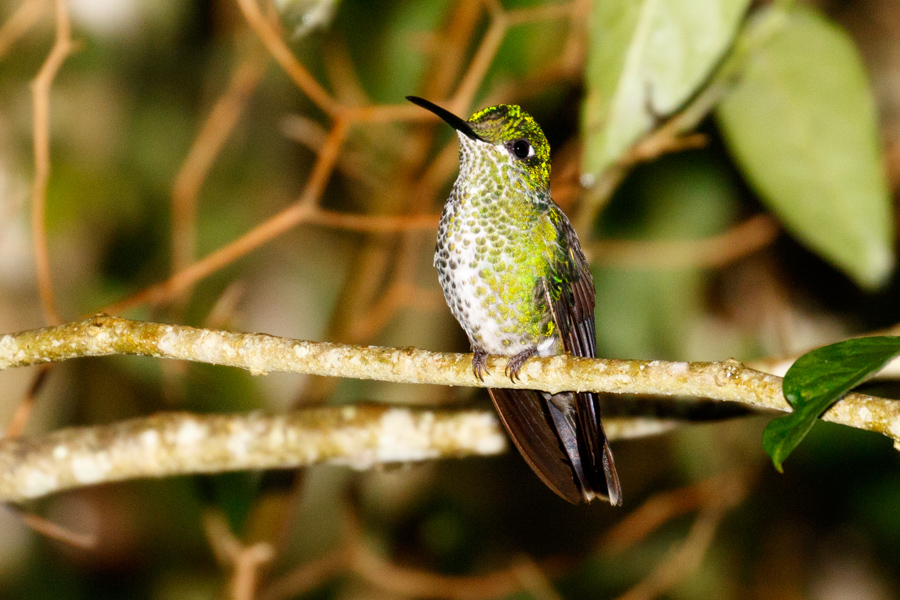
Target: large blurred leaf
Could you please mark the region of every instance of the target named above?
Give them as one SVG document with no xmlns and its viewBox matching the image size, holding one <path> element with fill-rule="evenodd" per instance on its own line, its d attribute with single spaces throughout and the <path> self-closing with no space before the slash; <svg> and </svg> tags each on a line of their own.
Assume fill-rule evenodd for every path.
<svg viewBox="0 0 900 600">
<path fill-rule="evenodd" d="M 582 118 L 585 145 L 583 173 L 596 175 L 616 160 L 636 141 L 651 129 L 657 117 L 667 115 L 679 108 L 696 91 L 731 42 L 749 0 L 595 0 L 592 7 L 586 74 L 587 91 Z"/>
<path fill-rule="evenodd" d="M 890 200 L 883 169 L 875 111 L 862 65 L 852 41 L 837 27 L 807 9 L 788 12 L 782 28 L 752 52 L 736 86 L 716 112 L 728 145 L 746 174 L 766 202 L 795 236 L 824 258 L 849 274 L 861 285 L 874 286 L 884 281 L 893 267 L 892 241 L 893 233 Z"/>
<path fill-rule="evenodd" d="M 890 336 L 881 336 L 848 340 L 820 348 L 803 355 L 790 367 L 783 380 L 783 394 L 793 409 L 792 413 L 772 420 L 766 427 L 763 437 L 764 448 L 770 455 L 776 468 L 781 471 L 783 462 L 803 439 L 821 415 L 842 396 L 881 369 L 900 352 L 900 337 Z"/>
</svg>

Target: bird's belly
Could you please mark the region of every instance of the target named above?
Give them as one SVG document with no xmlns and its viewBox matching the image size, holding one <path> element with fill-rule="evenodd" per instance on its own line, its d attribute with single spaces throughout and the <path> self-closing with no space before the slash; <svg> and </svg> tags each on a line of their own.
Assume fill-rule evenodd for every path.
<svg viewBox="0 0 900 600">
<path fill-rule="evenodd" d="M 439 246 L 436 260 L 441 286 L 452 313 L 468 335 L 473 346 L 479 346 L 490 354 L 505 355 L 514 355 L 530 348 L 536 348 L 541 355 L 558 354 L 558 338 L 554 336 L 542 336 L 536 333 L 547 317 L 538 314 L 539 310 L 532 305 L 529 310 L 521 310 L 521 306 L 534 304 L 534 288 L 524 293 L 515 289 L 507 283 L 516 279 L 515 266 L 506 264 L 499 273 L 489 260 L 480 257 L 472 246 L 455 242 L 453 251 L 448 250 L 449 245 Z"/>
</svg>

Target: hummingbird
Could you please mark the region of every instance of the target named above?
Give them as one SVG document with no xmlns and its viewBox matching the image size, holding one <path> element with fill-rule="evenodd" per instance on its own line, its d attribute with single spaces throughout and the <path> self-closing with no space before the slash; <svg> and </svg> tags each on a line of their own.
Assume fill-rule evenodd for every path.
<svg viewBox="0 0 900 600">
<path fill-rule="evenodd" d="M 407 99 L 435 114 L 456 130 L 460 145 L 460 172 L 441 215 L 434 259 L 444 296 L 453 314 L 469 338 L 474 355 L 473 374 L 483 381 L 489 355 L 509 356 L 504 373 L 514 383 L 527 358 L 567 353 L 582 357 L 595 357 L 595 290 L 591 273 L 574 229 L 550 194 L 550 147 L 541 128 L 530 115 L 516 105 L 495 105 L 477 112 L 467 121 L 422 98 L 408 95 Z M 602 426 L 598 394 L 591 392 L 567 392 L 552 394 L 544 391 L 490 388 L 489 394 L 507 432 L 530 467 L 553 492 L 573 504 L 586 503 L 599 497 L 615 505 L 621 505 L 621 488 L 607 437 Z"/>
</svg>

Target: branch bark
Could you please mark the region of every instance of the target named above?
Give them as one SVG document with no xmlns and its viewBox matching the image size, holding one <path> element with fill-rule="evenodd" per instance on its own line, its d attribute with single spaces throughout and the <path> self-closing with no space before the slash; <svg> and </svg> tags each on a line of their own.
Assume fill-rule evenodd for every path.
<svg viewBox="0 0 900 600">
<path fill-rule="evenodd" d="M 203 416 L 170 413 L 104 427 L 62 430 L 32 441 L 15 438 L 0 439 L 0 501 L 20 501 L 80 485 L 138 477 L 259 468 L 288 468 L 324 461 L 366 468 L 380 462 L 403 462 L 441 457 L 499 453 L 506 447 L 494 417 L 485 411 L 440 412 L 382 407 L 359 406 L 324 408 L 275 417 L 256 415 Z M 100 315 L 89 319 L 0 337 L 0 369 L 56 362 L 78 357 L 126 354 L 186 360 L 244 368 L 257 375 L 280 372 L 440 385 L 536 389 L 548 391 L 591 390 L 604 393 L 691 397 L 741 403 L 756 408 L 789 411 L 778 377 L 750 369 L 736 361 L 697 363 L 576 358 L 568 355 L 529 359 L 515 383 L 503 375 L 506 357 L 490 357 L 484 382 L 473 377 L 471 355 L 431 352 L 414 348 L 366 347 L 144 322 Z M 900 402 L 851 392 L 822 416 L 825 420 L 885 434 L 900 448 Z M 626 421 L 608 428 L 612 437 L 628 437 L 635 424 Z"/>
<path fill-rule="evenodd" d="M 505 449 L 506 441 L 493 415 L 484 411 L 440 412 L 370 405 L 308 409 L 278 416 L 266 416 L 258 412 L 244 415 L 197 415 L 185 413 L 165 413 L 106 426 L 64 429 L 39 438 L 8 438 L 0 440 L 0 502 L 20 502 L 76 487 L 139 478 L 270 468 L 291 468 L 321 463 L 344 465 L 361 470 L 383 463 L 410 462 L 436 458 L 497 454 Z"/>
</svg>

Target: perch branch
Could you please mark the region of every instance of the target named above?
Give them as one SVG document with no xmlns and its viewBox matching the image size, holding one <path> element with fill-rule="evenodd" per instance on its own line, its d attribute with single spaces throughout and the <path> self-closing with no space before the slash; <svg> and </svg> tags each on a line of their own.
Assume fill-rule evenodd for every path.
<svg viewBox="0 0 900 600">
<path fill-rule="evenodd" d="M 448 413 L 360 405 L 307 410 L 271 418 L 260 414 L 206 416 L 167 414 L 100 427 L 61 430 L 36 439 L 0 438 L 0 501 L 21 501 L 77 486 L 141 477 L 233 470 L 296 467 L 325 461 L 364 469 L 381 462 L 401 462 L 477 454 L 494 454 L 506 448 L 494 415 L 486 411 Z M 548 391 L 587 390 L 609 393 L 700 397 L 783 411 L 790 410 L 781 393 L 781 378 L 747 368 L 737 361 L 697 363 L 576 358 L 566 355 L 528 360 L 515 383 L 503 375 L 506 357 L 490 357 L 484 382 L 473 377 L 471 355 L 431 352 L 414 348 L 390 348 L 302 341 L 261 334 L 239 333 L 136 321 L 100 315 L 89 319 L 0 337 L 0 369 L 56 362 L 78 357 L 126 354 L 186 360 L 244 368 L 257 375 L 284 372 L 408 383 L 536 389 Z M 900 445 L 900 403 L 852 392 L 823 415 L 823 419 L 884 434 Z M 664 421 L 649 427 L 641 419 L 621 419 L 606 424 L 611 438 L 647 435 L 672 426 Z"/>
<path fill-rule="evenodd" d="M 47 328 L 5 335 L 0 340 L 0 369 L 55 362 L 77 357 L 129 354 L 204 362 L 247 369 L 254 374 L 284 372 L 410 383 L 424 383 L 440 385 L 537 389 L 554 393 L 567 390 L 590 390 L 609 393 L 699 397 L 743 403 L 760 408 L 789 411 L 781 392 L 781 378 L 746 368 L 735 360 L 696 363 L 579 358 L 566 355 L 530 359 L 520 372 L 520 379 L 514 383 L 503 375 L 506 357 L 491 357 L 488 362 L 489 372 L 481 382 L 472 374 L 471 355 L 431 352 L 414 348 L 360 347 L 335 343 L 302 341 L 261 334 L 239 333 L 136 321 L 102 315 L 88 319 Z M 859 394 L 850 394 L 823 416 L 827 420 L 874 431 L 900 441 L 900 403 Z"/>
<path fill-rule="evenodd" d="M 442 353 L 410 348 L 363 347 L 336 343 L 303 341 L 262 334 L 243 333 L 143 322 L 101 315 L 84 320 L 0 337 L 0 369 L 55 362 L 78 357 L 129 354 L 195 361 L 244 368 L 257 375 L 280 372 L 410 383 L 423 383 L 439 385 L 536 389 L 555 393 L 567 390 L 589 390 L 606 393 L 693 397 L 742 403 L 757 408 L 788 411 L 789 406 L 782 396 L 781 378 L 747 368 L 738 361 L 706 362 L 677 362 L 580 358 L 567 355 L 529 359 L 520 372 L 520 379 L 513 383 L 504 374 L 506 357 L 490 357 L 484 382 L 473 377 L 470 354 Z M 824 414 L 825 420 L 881 433 L 900 443 L 900 403 L 852 392 Z"/>
</svg>

